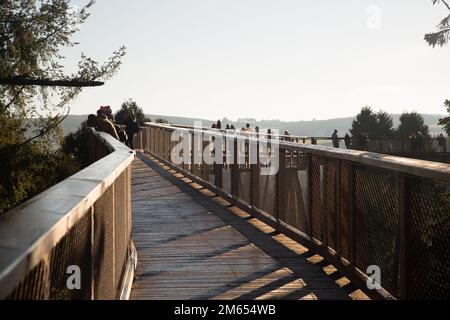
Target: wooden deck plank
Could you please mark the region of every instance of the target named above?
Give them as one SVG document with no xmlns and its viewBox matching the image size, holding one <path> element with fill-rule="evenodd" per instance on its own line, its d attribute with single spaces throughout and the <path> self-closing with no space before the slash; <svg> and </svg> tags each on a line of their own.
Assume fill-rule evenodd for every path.
<svg viewBox="0 0 450 320">
<path fill-rule="evenodd" d="M 308 250 L 284 235 L 276 234 L 274 230 L 261 222 L 234 208 L 221 205 L 222 201 L 209 192 L 202 192 L 186 183 L 181 176 L 165 170 L 148 156 L 140 154 L 133 164 L 132 179 L 132 198 L 133 226 L 132 235 L 138 255 L 137 277 L 134 282 L 130 299 L 313 299 L 350 299 L 348 292 L 335 283 L 335 279 L 328 276 L 321 266 L 308 261 Z"/>
</svg>

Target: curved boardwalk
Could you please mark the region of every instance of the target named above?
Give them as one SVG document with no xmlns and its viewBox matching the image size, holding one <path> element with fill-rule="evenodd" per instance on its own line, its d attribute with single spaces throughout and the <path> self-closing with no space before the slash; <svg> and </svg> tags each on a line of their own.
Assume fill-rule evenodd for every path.
<svg viewBox="0 0 450 320">
<path fill-rule="evenodd" d="M 171 170 L 147 155 L 139 154 L 133 165 L 132 187 L 133 238 L 138 254 L 137 277 L 132 288 L 131 299 L 350 299 L 349 294 L 355 290 L 332 266 L 328 266 L 319 256 L 310 254 L 305 248 L 244 212 L 230 205 L 223 199 Z"/>
</svg>

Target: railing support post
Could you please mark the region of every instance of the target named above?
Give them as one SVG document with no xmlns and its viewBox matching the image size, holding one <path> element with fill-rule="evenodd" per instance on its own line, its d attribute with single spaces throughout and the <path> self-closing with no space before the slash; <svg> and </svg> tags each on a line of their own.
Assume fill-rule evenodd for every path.
<svg viewBox="0 0 450 320">
<path fill-rule="evenodd" d="M 223 150 L 224 140 L 215 138 L 217 139 L 214 142 L 214 169 L 213 167 L 214 173 L 214 185 L 222 189 L 223 187 L 223 171 L 222 169 L 224 162 Z M 217 163 L 215 159 L 219 159 L 219 156 L 222 162 L 223 163 Z M 218 140 L 220 142 L 220 146 L 218 142 Z"/>
<path fill-rule="evenodd" d="M 328 231 L 327 220 L 326 199 L 324 198 L 331 196 L 326 193 L 328 179 L 327 174 L 328 176 L 327 162 L 329 161 L 325 158 L 321 157 L 320 159 L 320 163 L 322 167 L 322 180 L 320 186 L 320 210 L 321 232 L 322 238 L 321 240 L 325 246 L 328 244 Z"/>
<path fill-rule="evenodd" d="M 307 202 L 305 208 L 306 208 L 307 226 L 307 231 L 308 235 L 312 238 L 313 237 L 312 216 L 312 187 L 313 183 L 312 178 L 312 157 L 310 153 L 306 154 L 307 185 L 306 194 L 306 200 Z"/>
<path fill-rule="evenodd" d="M 286 184 L 287 180 L 286 173 L 286 150 L 281 147 L 281 144 L 279 147 L 279 168 L 276 177 L 276 204 L 277 202 L 276 211 L 276 218 L 278 219 L 285 220 L 286 215 L 287 203 L 287 193 Z"/>
<path fill-rule="evenodd" d="M 238 138 L 234 138 L 233 141 L 233 162 L 231 166 L 231 192 L 233 196 L 239 197 L 240 193 L 239 187 L 240 179 L 240 175 L 238 159 Z"/>
<path fill-rule="evenodd" d="M 256 152 L 256 156 L 252 158 L 252 155 L 249 155 L 250 163 L 252 159 L 256 160 L 256 163 L 250 164 L 250 170 L 251 170 L 250 174 L 251 194 L 251 204 L 256 208 L 260 208 L 260 167 L 259 146 L 259 136 L 257 141 L 249 142 L 251 143 L 256 143 L 256 145 L 248 149 L 252 152 Z"/>
<path fill-rule="evenodd" d="M 341 229 L 340 231 L 341 225 L 340 221 L 341 217 L 340 213 L 341 209 L 341 161 L 339 160 L 335 160 L 335 166 L 336 170 L 335 175 L 335 216 L 334 214 L 335 222 L 335 235 L 334 244 L 336 248 L 336 252 L 340 253 L 341 249 L 340 237 Z"/>
<path fill-rule="evenodd" d="M 399 269 L 400 291 L 400 299 L 406 299 L 413 298 L 409 289 L 413 283 L 413 273 L 417 261 L 416 252 L 412 249 L 418 250 L 420 245 L 414 238 L 412 235 L 412 215 L 410 199 L 410 187 L 411 179 L 401 173 L 396 174 L 399 217 Z"/>
<path fill-rule="evenodd" d="M 211 152 L 210 148 L 210 141 L 202 141 L 202 148 L 201 152 L 202 154 L 202 159 L 201 164 L 202 162 L 201 175 L 202 179 L 206 181 L 209 181 L 209 165 L 205 162 L 204 157 L 204 153 L 207 152 Z"/>
<path fill-rule="evenodd" d="M 355 249 L 354 251 L 355 245 L 355 169 L 353 163 L 349 163 L 350 167 L 348 181 L 348 193 L 349 191 L 348 199 L 349 203 L 348 204 L 348 259 L 351 264 L 355 264 Z"/>
</svg>

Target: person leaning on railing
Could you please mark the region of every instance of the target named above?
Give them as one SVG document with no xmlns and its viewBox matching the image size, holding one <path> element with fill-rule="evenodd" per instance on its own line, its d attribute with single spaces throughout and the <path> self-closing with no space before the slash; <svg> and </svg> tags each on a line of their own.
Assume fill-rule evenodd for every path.
<svg viewBox="0 0 450 320">
<path fill-rule="evenodd" d="M 338 133 L 337 129 L 334 129 L 334 130 L 331 137 L 332 143 L 334 148 L 339 148 L 339 142 Z"/>
<path fill-rule="evenodd" d="M 96 117 L 92 119 L 91 114 L 88 118 L 88 121 L 90 121 L 90 124 L 94 124 L 95 129 L 98 131 L 106 132 L 115 138 L 120 141 L 119 136 L 114 126 L 108 119 L 106 115 L 104 114 L 99 110 L 98 112 L 97 110 L 97 117 Z M 91 120 L 89 120 L 89 117 L 91 117 Z"/>
<path fill-rule="evenodd" d="M 440 152 L 445 152 L 445 148 L 446 140 L 442 133 L 437 137 L 437 139 L 440 151 L 439 149 Z"/>
<path fill-rule="evenodd" d="M 351 145 L 351 138 L 349 134 L 347 132 L 344 137 L 344 141 L 346 149 L 350 149 Z"/>
</svg>

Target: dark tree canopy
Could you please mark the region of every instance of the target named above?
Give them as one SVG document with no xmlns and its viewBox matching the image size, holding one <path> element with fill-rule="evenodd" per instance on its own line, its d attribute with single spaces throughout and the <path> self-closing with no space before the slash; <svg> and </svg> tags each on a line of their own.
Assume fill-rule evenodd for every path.
<svg viewBox="0 0 450 320">
<path fill-rule="evenodd" d="M 393 127 L 393 120 L 391 115 L 384 111 L 380 111 L 376 113 L 377 121 L 377 127 L 376 125 L 374 136 L 378 139 L 388 139 L 393 138 L 393 137 L 395 133 Z"/>
<path fill-rule="evenodd" d="M 442 4 L 448 11 L 448 15 L 438 24 L 436 32 L 427 34 L 425 35 L 425 39 L 429 45 L 435 47 L 436 45 L 443 46 L 447 44 L 450 39 L 450 3 L 446 0 L 432 0 L 433 5 L 438 4 Z M 439 119 L 438 125 L 441 125 L 446 133 L 450 136 L 450 101 L 446 100 L 444 103 L 447 109 L 449 116 Z"/>
<path fill-rule="evenodd" d="M 122 103 L 120 110 L 115 114 L 115 122 L 119 124 L 126 125 L 125 120 L 126 122 L 127 117 L 130 113 L 134 113 L 134 115 L 137 121 L 140 126 L 144 126 L 145 121 L 146 122 L 150 122 L 151 120 L 145 116 L 145 115 L 142 108 L 138 106 L 138 104 L 134 101 L 131 99 L 129 99 Z"/>
<path fill-rule="evenodd" d="M 78 45 L 71 38 L 89 16 L 88 10 L 95 3 L 91 0 L 81 9 L 72 9 L 69 0 L 0 0 L 0 77 L 5 80 L 0 85 L 0 126 L 2 130 L 0 137 L 0 155 L 2 166 L 0 166 L 0 213 L 14 206 L 50 186 L 73 172 L 77 166 L 73 161 L 73 157 L 64 153 L 60 147 L 61 134 L 58 125 L 70 109 L 66 105 L 82 91 L 82 86 L 58 86 L 76 82 L 80 84 L 94 83 L 107 80 L 113 76 L 118 69 L 125 51 L 124 47 L 118 48 L 106 62 L 101 64 L 82 54 L 78 66 L 78 71 L 72 74 L 65 74 L 64 58 L 59 51 L 63 48 Z M 11 79 L 28 79 L 29 82 L 11 83 Z M 51 86 L 38 87 L 39 84 L 51 84 Z"/>
<path fill-rule="evenodd" d="M 446 100 L 444 103 L 444 104 L 449 115 L 446 117 L 439 119 L 438 125 L 441 125 L 449 137 L 450 135 L 450 100 Z"/>
<path fill-rule="evenodd" d="M 449 42 L 450 36 L 450 3 L 446 0 L 431 0 L 433 5 L 440 4 L 444 6 L 447 11 L 447 15 L 442 19 L 436 27 L 437 29 L 436 31 L 431 33 L 427 33 L 424 38 L 427 43 L 431 46 L 435 47 L 437 45 L 442 47 Z"/>
<path fill-rule="evenodd" d="M 413 133 L 416 135 L 420 132 L 424 137 L 430 137 L 429 131 L 429 127 L 425 124 L 424 119 L 422 115 L 416 112 L 404 112 L 400 117 L 400 123 L 397 131 L 399 138 L 406 139 Z"/>
<path fill-rule="evenodd" d="M 367 106 L 362 108 L 359 114 L 358 113 L 352 123 L 352 127 L 350 130 L 351 135 L 354 137 L 360 137 L 365 132 L 369 137 L 374 137 L 375 132 L 377 124 L 377 120 L 376 115 L 370 107 Z"/>
<path fill-rule="evenodd" d="M 394 134 L 392 117 L 386 112 L 383 111 L 375 112 L 369 107 L 367 106 L 361 109 L 360 113 L 356 115 L 355 119 L 353 120 L 352 127 L 350 130 L 351 135 L 355 138 L 361 137 L 365 133 L 369 139 L 380 139 L 391 138 Z"/>
</svg>

